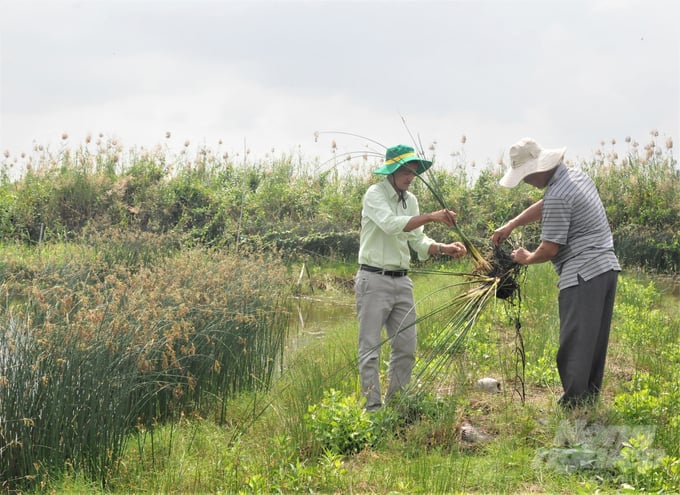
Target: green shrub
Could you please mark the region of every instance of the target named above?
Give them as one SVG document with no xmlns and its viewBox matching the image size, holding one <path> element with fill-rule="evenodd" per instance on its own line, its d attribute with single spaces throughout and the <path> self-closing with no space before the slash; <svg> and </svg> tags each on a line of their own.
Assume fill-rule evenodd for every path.
<svg viewBox="0 0 680 495">
<path fill-rule="evenodd" d="M 181 232 L 189 245 L 231 246 L 244 240 L 251 242 L 286 231 L 306 241 L 303 247 L 287 239 L 272 239 L 277 246 L 323 257 L 354 258 L 357 243 L 347 241 L 359 228 L 362 197 L 369 185 L 381 178 L 353 169 L 343 174 L 336 169 L 322 171 L 291 156 L 269 157 L 265 163 L 247 163 L 235 168 L 225 155 L 219 158 L 211 149 L 200 149 L 193 160 L 185 152 L 175 157 L 162 148 L 124 151 L 115 140 L 100 141 L 94 150 L 85 145 L 72 151 L 65 145 L 55 153 L 37 146 L 35 156 L 28 157 L 27 173 L 13 184 L 4 179 L 0 196 L 0 237 L 33 244 L 45 240 L 78 238 L 84 228 L 105 230 L 111 226 L 153 233 Z M 617 254 L 626 265 L 638 265 L 664 272 L 676 272 L 680 263 L 680 172 L 672 155 L 656 154 L 649 160 L 634 154 L 622 160 L 595 160 L 572 165 L 582 167 L 596 182 L 613 229 Z M 474 181 L 466 172 L 468 164 L 459 161 L 455 169 L 435 168 L 431 178 L 445 204 L 457 212 L 459 226 L 476 246 L 490 247 L 489 236 L 493 230 L 541 197 L 542 191 L 523 185 L 511 190 L 497 184 L 503 170 L 493 164 L 481 169 Z M 422 181 L 415 181 L 410 189 L 417 195 L 422 213 L 442 208 Z M 532 249 L 539 243 L 540 224 L 536 223 L 522 229 L 522 243 Z M 456 240 L 451 230 L 441 224 L 430 224 L 426 230 L 431 237 L 442 241 Z"/>
<path fill-rule="evenodd" d="M 312 440 L 324 450 L 337 454 L 353 454 L 373 445 L 376 440 L 375 426 L 369 415 L 355 398 L 348 396 L 344 396 L 334 388 L 324 392 L 324 397 L 320 403 L 310 405 L 304 419 L 312 436 Z"/>
<path fill-rule="evenodd" d="M 666 156 L 659 154 L 649 157 L 643 157 L 634 152 L 621 160 L 599 161 L 584 164 L 584 168 L 593 178 L 599 190 L 614 236 L 616 252 L 625 264 L 666 272 L 676 272 L 680 266 L 680 232 L 677 227 L 680 223 L 680 169 L 670 153 Z"/>
<path fill-rule="evenodd" d="M 617 337 L 621 339 L 623 343 L 636 351 L 633 355 L 634 362 L 637 368 L 645 369 L 653 373 L 664 370 L 668 363 L 660 361 L 655 351 L 660 349 L 664 352 L 675 347 L 680 340 L 680 326 L 674 320 L 674 316 L 660 307 L 661 297 L 659 291 L 652 282 L 644 284 L 622 277 L 617 290 L 617 301 L 615 309 L 614 331 Z"/>
<path fill-rule="evenodd" d="M 626 391 L 616 396 L 614 402 L 615 410 L 626 420 L 638 424 L 647 424 L 652 423 L 660 425 L 670 424 L 673 418 L 680 416 L 680 372 L 676 367 L 670 374 L 662 377 L 651 375 L 645 372 L 636 372 L 631 381 L 626 384 Z"/>
<path fill-rule="evenodd" d="M 615 465 L 618 480 L 627 490 L 660 493 L 676 493 L 680 486 L 680 458 L 665 455 L 658 449 L 652 447 L 653 438 L 648 435 L 641 434 L 625 442 L 620 454 L 620 458 Z"/>
</svg>

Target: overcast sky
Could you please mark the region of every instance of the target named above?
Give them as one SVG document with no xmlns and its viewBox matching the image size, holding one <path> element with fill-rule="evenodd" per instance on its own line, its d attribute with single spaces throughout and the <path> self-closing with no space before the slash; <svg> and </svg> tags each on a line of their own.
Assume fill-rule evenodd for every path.
<svg viewBox="0 0 680 495">
<path fill-rule="evenodd" d="M 635 0 L 351 1 L 310 1 L 96 0 L 62 1 L 0 0 L 1 64 L 0 149 L 14 156 L 39 144 L 60 147 L 62 133 L 68 133 L 68 145 L 79 146 L 88 134 L 114 136 L 126 147 L 151 147 L 158 143 L 180 149 L 188 139 L 192 150 L 201 145 L 234 153 L 250 148 L 253 157 L 271 153 L 301 152 L 308 156 L 331 157 L 330 142 L 335 139 L 341 151 L 360 149 L 367 141 L 340 134 L 321 134 L 317 143 L 313 132 L 323 130 L 354 133 L 388 145 L 411 142 L 407 128 L 427 146 L 435 140 L 438 162 L 452 161 L 451 153 L 460 152 L 479 165 L 497 161 L 517 139 L 530 135 L 546 148 L 567 146 L 567 158 L 590 158 L 605 140 L 605 150 L 626 151 L 626 135 L 646 145 L 653 129 L 659 130 L 659 143 L 672 136 L 676 159 L 680 121 L 679 39 L 680 1 Z"/>
</svg>

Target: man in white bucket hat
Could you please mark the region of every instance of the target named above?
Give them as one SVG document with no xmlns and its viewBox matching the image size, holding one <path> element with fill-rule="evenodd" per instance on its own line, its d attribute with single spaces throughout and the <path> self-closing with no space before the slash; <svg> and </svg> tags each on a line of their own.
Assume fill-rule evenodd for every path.
<svg viewBox="0 0 680 495">
<path fill-rule="evenodd" d="M 537 221 L 541 222 L 541 242 L 533 252 L 521 247 L 512 251 L 511 258 L 518 263 L 527 265 L 551 261 L 558 275 L 560 331 L 557 365 L 564 392 L 559 402 L 565 409 L 594 402 L 601 391 L 618 275 L 621 268 L 614 252 L 612 235 L 600 197 L 592 180 L 582 171 L 566 167 L 563 160 L 566 149 L 542 149 L 532 138 L 523 138 L 509 149 L 510 167 L 500 181 L 501 186 L 514 187 L 523 182 L 546 191 L 543 198 L 493 232 L 491 239 L 497 246 L 507 239 L 515 228 Z"/>
</svg>

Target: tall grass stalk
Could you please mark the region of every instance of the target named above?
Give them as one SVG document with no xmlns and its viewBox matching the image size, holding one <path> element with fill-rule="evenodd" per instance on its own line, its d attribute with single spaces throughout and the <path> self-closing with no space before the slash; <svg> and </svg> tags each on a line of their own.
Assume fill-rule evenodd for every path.
<svg viewBox="0 0 680 495">
<path fill-rule="evenodd" d="M 289 325 L 285 302 L 287 290 L 286 271 L 274 255 L 212 253 L 197 249 L 161 260 L 157 266 L 109 265 L 93 256 L 94 250 L 71 250 L 70 256 L 50 258 L 49 251 L 23 261 L 27 269 L 3 280 L 1 288 L 7 302 L 0 310 L 0 399 L 0 476 L 10 488 L 28 487 L 68 465 L 77 467 L 105 486 L 115 469 L 131 432 L 138 430 L 152 435 L 158 423 L 179 418 L 185 411 L 218 411 L 218 422 L 226 422 L 228 399 L 243 391 L 266 390 L 280 368 Z"/>
<path fill-rule="evenodd" d="M 89 342 L 83 342 L 66 327 L 44 325 L 36 329 L 25 315 L 19 317 L 11 314 L 2 319 L 4 330 L 0 337 L 0 371 L 6 383 L 0 389 L 1 429 L 0 436 L 8 441 L 2 448 L 3 467 L 2 478 L 6 479 L 9 487 L 28 485 L 54 472 L 59 472 L 68 464 L 75 465 L 105 486 L 124 448 L 129 434 L 139 412 L 136 407 L 131 407 L 130 399 L 140 381 L 136 371 L 137 356 L 132 352 L 121 352 L 107 344 L 108 332 L 100 326 Z M 130 339 L 118 341 L 122 349 L 129 349 Z"/>
</svg>

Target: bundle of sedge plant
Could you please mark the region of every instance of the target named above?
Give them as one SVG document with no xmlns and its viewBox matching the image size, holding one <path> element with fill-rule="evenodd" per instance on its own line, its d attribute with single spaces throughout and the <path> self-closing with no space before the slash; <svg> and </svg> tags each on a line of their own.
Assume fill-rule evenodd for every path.
<svg viewBox="0 0 680 495">
<path fill-rule="evenodd" d="M 490 302 L 497 298 L 508 302 L 516 311 L 513 317 L 515 330 L 515 388 L 523 402 L 525 398 L 524 383 L 525 355 L 520 319 L 521 299 L 521 279 L 526 267 L 513 261 L 509 253 L 498 245 L 485 250 L 485 255 L 474 245 L 455 222 L 453 230 L 465 246 L 473 264 L 472 273 L 462 274 L 463 281 L 449 285 L 448 289 L 458 288 L 456 295 L 438 307 L 417 319 L 417 323 L 432 318 L 441 318 L 439 328 L 431 340 L 434 343 L 420 361 L 420 368 L 413 383 L 412 389 L 422 390 L 424 382 L 431 385 L 424 389 L 431 389 L 434 383 L 440 383 L 448 377 L 454 362 L 453 358 L 461 352 L 470 329 L 475 325 L 480 314 Z M 444 200 L 435 174 L 430 170 L 418 176 L 442 208 L 449 209 Z M 419 154 L 423 158 L 422 147 L 418 145 Z"/>
</svg>

